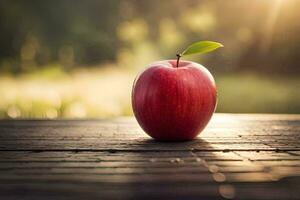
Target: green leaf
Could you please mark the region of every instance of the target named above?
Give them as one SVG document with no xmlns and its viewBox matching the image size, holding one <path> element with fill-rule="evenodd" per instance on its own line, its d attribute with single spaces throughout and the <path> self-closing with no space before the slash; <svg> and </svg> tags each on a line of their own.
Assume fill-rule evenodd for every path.
<svg viewBox="0 0 300 200">
<path fill-rule="evenodd" d="M 224 46 L 220 43 L 211 41 L 201 41 L 194 43 L 191 45 L 180 54 L 181 56 L 186 55 L 197 54 L 201 54 L 213 51 Z"/>
</svg>

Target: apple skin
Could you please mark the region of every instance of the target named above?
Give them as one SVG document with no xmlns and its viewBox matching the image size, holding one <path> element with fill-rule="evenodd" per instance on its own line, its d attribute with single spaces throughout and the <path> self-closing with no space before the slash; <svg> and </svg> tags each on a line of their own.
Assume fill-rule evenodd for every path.
<svg viewBox="0 0 300 200">
<path fill-rule="evenodd" d="M 179 62 L 179 66 L 176 68 L 176 60 L 167 60 L 157 62 L 152 64 L 135 79 L 132 91 L 132 106 L 134 114 L 139 124 L 146 133 L 155 139 L 161 141 L 185 141 L 194 139 L 205 127 L 212 116 L 216 106 L 217 98 L 217 90 L 213 77 L 207 69 L 201 65 L 197 63 L 183 60 Z"/>
</svg>

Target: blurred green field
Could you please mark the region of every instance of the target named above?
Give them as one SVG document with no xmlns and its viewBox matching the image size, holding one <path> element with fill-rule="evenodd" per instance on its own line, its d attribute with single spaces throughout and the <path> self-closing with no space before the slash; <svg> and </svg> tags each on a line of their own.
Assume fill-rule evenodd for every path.
<svg viewBox="0 0 300 200">
<path fill-rule="evenodd" d="M 250 73 L 242 73 L 238 74 L 215 76 L 218 88 L 219 99 L 217 112 L 242 113 L 300 113 L 300 94 L 299 90 L 300 86 L 300 80 L 297 76 L 293 77 L 283 77 L 273 76 L 275 77 Z"/>
<path fill-rule="evenodd" d="M 80 68 L 67 73 L 61 70 L 61 67 L 57 66 L 45 67 L 30 73 L 15 76 L 7 74 L 0 76 L 0 92 L 1 96 L 0 107 L 0 118 L 95 118 L 100 117 L 100 118 L 124 115 L 132 115 L 130 100 L 131 87 L 138 70 L 121 69 L 115 66 L 108 65 L 97 68 Z M 218 90 L 218 103 L 217 112 L 242 113 L 250 113 L 254 112 L 263 113 L 300 113 L 300 80 L 296 77 L 290 77 L 286 78 L 278 77 L 273 77 L 244 72 L 236 74 L 215 74 Z"/>
</svg>

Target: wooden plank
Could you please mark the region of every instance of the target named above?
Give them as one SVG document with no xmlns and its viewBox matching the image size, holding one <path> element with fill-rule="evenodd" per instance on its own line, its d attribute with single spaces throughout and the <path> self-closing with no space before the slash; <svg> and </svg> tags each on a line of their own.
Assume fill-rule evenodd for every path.
<svg viewBox="0 0 300 200">
<path fill-rule="evenodd" d="M 123 118 L 103 120 L 0 120 L 0 199 L 87 199 L 142 199 L 230 199 L 234 198 L 243 199 L 297 199 L 300 195 L 300 115 L 238 115 L 216 114 L 207 128 L 196 140 L 180 143 L 167 143 L 157 142 L 149 138 L 139 127 L 133 118 Z"/>
<path fill-rule="evenodd" d="M 12 196 L 18 199 L 90 199 L 164 199 L 180 199 L 184 198 L 189 199 L 197 199 L 201 198 L 214 199 L 220 199 L 220 196 L 218 192 L 218 186 L 215 184 L 204 184 L 199 187 L 199 185 L 189 184 L 172 185 L 168 184 L 145 184 L 121 185 L 108 185 L 110 186 L 101 185 L 100 187 L 98 183 L 81 184 L 79 183 L 75 184 L 67 183 L 42 183 L 36 184 L 32 183 L 28 183 L 25 188 L 22 184 L 0 184 L 0 187 L 4 189 L 0 191 L 0 196 L 5 197 Z"/>
</svg>

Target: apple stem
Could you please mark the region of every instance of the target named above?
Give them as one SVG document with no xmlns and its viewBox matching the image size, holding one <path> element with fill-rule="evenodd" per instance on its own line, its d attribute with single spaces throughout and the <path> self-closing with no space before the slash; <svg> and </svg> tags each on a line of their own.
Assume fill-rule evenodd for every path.
<svg viewBox="0 0 300 200">
<path fill-rule="evenodd" d="M 178 69 L 179 65 L 179 59 L 180 61 L 181 54 L 176 54 L 177 58 L 177 62 L 176 66 Z"/>
</svg>

